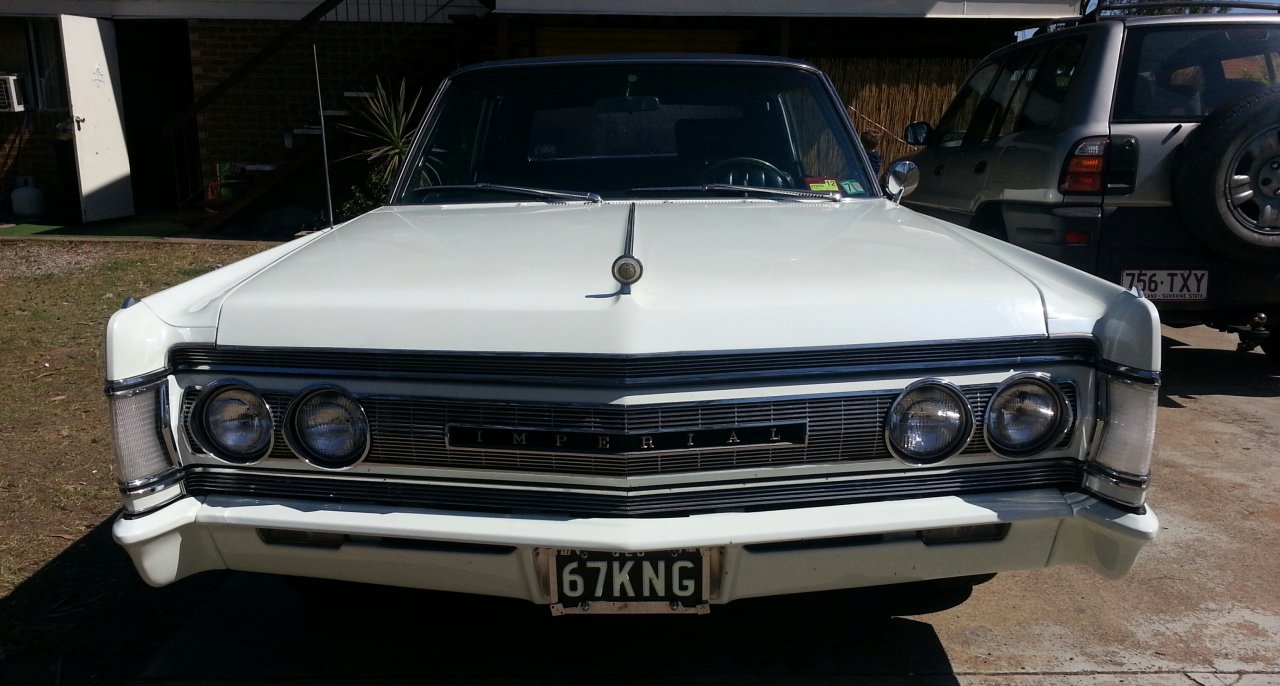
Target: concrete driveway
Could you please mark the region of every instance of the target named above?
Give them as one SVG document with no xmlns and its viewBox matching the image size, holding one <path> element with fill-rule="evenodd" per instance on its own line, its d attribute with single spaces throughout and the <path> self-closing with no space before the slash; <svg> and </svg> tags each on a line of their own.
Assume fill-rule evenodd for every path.
<svg viewBox="0 0 1280 686">
<path fill-rule="evenodd" d="M 545 609 L 518 602 L 338 584 L 298 584 L 275 577 L 229 574 L 145 670 L 141 684 L 513 684 L 788 684 L 1161 685 L 1280 684 L 1280 379 L 1261 353 L 1236 354 L 1233 337 L 1200 328 L 1166 331 L 1165 388 L 1160 411 L 1159 450 L 1152 501 L 1164 529 L 1127 579 L 1111 583 L 1080 567 L 1007 574 L 974 589 L 971 596 L 870 591 L 739 602 L 704 617 L 551 618 Z"/>
</svg>

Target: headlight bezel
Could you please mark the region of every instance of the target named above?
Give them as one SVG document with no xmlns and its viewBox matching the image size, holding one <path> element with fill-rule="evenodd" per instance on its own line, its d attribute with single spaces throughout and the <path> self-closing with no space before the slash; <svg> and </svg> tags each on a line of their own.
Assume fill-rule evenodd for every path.
<svg viewBox="0 0 1280 686">
<path fill-rule="evenodd" d="M 953 383 L 940 378 L 926 378 L 911 383 L 899 393 L 889 407 L 884 424 L 884 439 L 886 447 L 894 458 L 909 465 L 917 466 L 937 464 L 957 455 L 971 442 L 976 428 L 975 414 L 971 404 L 960 388 Z M 942 450 L 936 451 L 926 456 L 913 455 L 896 442 L 894 429 L 897 410 L 907 397 L 927 387 L 935 388 L 952 397 L 957 403 L 960 413 L 960 425 L 954 439 Z"/>
<path fill-rule="evenodd" d="M 372 447 L 372 428 L 363 405 L 347 390 L 339 386 L 327 384 L 305 388 L 295 395 L 284 412 L 282 433 L 289 448 L 300 460 L 316 468 L 328 471 L 343 471 L 351 469 L 362 462 L 368 455 Z M 349 454 L 342 460 L 332 460 L 319 454 L 303 439 L 299 429 L 298 416 L 304 404 L 324 393 L 334 393 L 350 404 L 357 411 L 352 415 L 363 427 L 363 444 Z"/>
<path fill-rule="evenodd" d="M 273 450 L 275 439 L 275 420 L 270 406 L 262 392 L 250 384 L 237 379 L 224 379 L 209 384 L 201 389 L 201 393 L 192 408 L 188 422 L 193 437 L 200 448 L 206 453 L 221 461 L 240 466 L 246 466 L 255 464 L 266 458 Z M 221 395 L 237 390 L 246 391 L 260 403 L 268 424 L 266 431 L 266 441 L 252 451 L 239 454 L 226 448 L 220 441 L 214 439 L 208 425 L 207 411 L 210 404 Z"/>
<path fill-rule="evenodd" d="M 983 439 L 988 449 L 993 453 L 1002 457 L 1012 459 L 1024 459 L 1040 455 L 1058 445 L 1070 432 L 1075 423 L 1075 412 L 1069 400 L 1057 380 L 1048 373 L 1027 371 L 1014 374 L 1004 380 L 996 387 L 986 405 L 983 418 Z M 1021 448 L 1010 448 L 993 439 L 993 424 L 998 418 L 994 410 L 1000 395 L 1015 386 L 1028 383 L 1040 387 L 1048 392 L 1058 407 L 1056 421 L 1049 431 L 1040 439 Z"/>
</svg>

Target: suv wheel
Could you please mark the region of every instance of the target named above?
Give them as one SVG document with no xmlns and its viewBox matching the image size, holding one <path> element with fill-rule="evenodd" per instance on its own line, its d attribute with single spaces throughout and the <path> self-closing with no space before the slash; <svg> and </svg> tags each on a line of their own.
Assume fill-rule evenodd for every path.
<svg viewBox="0 0 1280 686">
<path fill-rule="evenodd" d="M 1214 111 L 1186 141 L 1181 152 L 1174 180 L 1174 193 L 1179 211 L 1191 229 L 1202 241 L 1224 256 L 1254 262 L 1280 260 L 1280 86 L 1274 86 L 1227 104 Z"/>
</svg>

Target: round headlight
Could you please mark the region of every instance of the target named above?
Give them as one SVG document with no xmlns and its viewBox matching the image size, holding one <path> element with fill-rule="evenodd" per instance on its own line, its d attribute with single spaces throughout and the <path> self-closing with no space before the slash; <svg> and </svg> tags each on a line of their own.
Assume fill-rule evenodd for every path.
<svg viewBox="0 0 1280 686">
<path fill-rule="evenodd" d="M 339 389 L 325 388 L 303 394 L 296 399 L 287 413 L 286 436 L 291 447 L 300 458 L 314 466 L 326 469 L 343 469 L 354 465 L 364 458 L 370 446 L 370 430 L 366 415 L 358 403 Z"/>
<path fill-rule="evenodd" d="M 194 408 L 192 426 L 197 440 L 206 451 L 223 460 L 240 464 L 255 462 L 265 456 L 271 449 L 273 424 L 270 410 L 262 396 L 251 388 L 238 384 L 212 385 L 202 395 Z"/>
<path fill-rule="evenodd" d="M 984 425 L 987 443 L 995 453 L 1010 457 L 1024 457 L 1043 451 L 1061 439 L 1072 422 L 1071 409 L 1060 389 L 1043 375 L 1033 374 L 1019 374 L 1005 381 L 994 393 L 986 411 Z"/>
<path fill-rule="evenodd" d="M 886 440 L 891 453 L 897 458 L 915 464 L 923 464 L 941 461 L 959 452 L 972 436 L 974 426 L 971 410 L 967 401 L 955 386 L 939 380 L 924 380 L 913 384 L 901 393 L 890 408 L 886 425 Z"/>
</svg>

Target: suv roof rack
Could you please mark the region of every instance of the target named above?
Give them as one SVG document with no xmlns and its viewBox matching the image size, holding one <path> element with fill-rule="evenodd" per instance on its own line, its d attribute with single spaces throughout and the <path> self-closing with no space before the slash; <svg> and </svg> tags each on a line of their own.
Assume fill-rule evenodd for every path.
<svg viewBox="0 0 1280 686">
<path fill-rule="evenodd" d="M 1092 10 L 1084 11 L 1090 1 L 1082 0 L 1080 5 L 1082 14 L 1076 17 L 1070 17 L 1048 20 L 1036 25 L 1029 26 L 1015 32 L 1019 41 L 1028 38 L 1098 21 L 1104 11 L 1156 9 L 1247 9 L 1267 11 L 1280 13 L 1280 4 L 1272 2 L 1235 2 L 1227 0 L 1185 0 L 1180 2 L 1175 0 L 1130 0 L 1126 2 L 1099 2 Z"/>
<path fill-rule="evenodd" d="M 1100 2 L 1096 8 L 1084 16 L 1096 16 L 1104 11 L 1151 9 L 1194 9 L 1198 8 L 1223 9 L 1251 9 L 1269 11 L 1280 11 L 1280 5 L 1264 2 L 1239 2 L 1215 0 L 1203 0 L 1178 2 L 1169 0 L 1133 0 L 1129 2 Z"/>
</svg>

